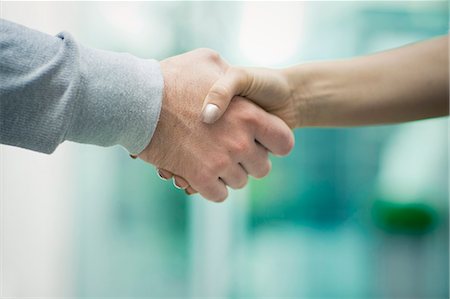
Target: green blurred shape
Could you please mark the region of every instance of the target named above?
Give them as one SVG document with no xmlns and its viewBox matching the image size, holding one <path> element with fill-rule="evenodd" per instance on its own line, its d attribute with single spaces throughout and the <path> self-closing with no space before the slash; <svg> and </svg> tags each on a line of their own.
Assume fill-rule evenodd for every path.
<svg viewBox="0 0 450 299">
<path fill-rule="evenodd" d="M 433 208 L 428 205 L 423 203 L 423 201 L 409 202 L 407 203 L 390 201 L 377 199 L 374 202 L 371 210 L 372 218 L 377 227 L 389 233 L 408 234 L 423 234 L 429 232 L 436 226 L 437 220 L 437 213 Z"/>
</svg>

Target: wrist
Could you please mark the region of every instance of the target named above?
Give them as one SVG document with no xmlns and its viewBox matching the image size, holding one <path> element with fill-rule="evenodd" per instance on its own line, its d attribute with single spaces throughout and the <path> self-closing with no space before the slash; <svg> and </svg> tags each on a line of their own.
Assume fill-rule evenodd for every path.
<svg viewBox="0 0 450 299">
<path fill-rule="evenodd" d="M 292 110 L 293 122 L 292 128 L 297 128 L 309 126 L 311 116 L 309 110 L 311 99 L 311 95 L 309 91 L 310 87 L 309 80 L 306 80 L 307 75 L 305 74 L 305 70 L 303 65 L 286 68 L 281 70 L 281 74 L 288 87 L 290 96 L 289 95 L 290 110 Z"/>
<path fill-rule="evenodd" d="M 189 121 L 197 116 L 199 106 L 193 105 L 188 95 L 186 100 L 181 96 L 187 88 L 179 74 L 181 71 L 178 65 L 167 59 L 160 62 L 160 67 L 164 82 L 161 108 L 158 121 L 152 138 L 149 144 L 139 156 L 140 157 L 154 166 L 168 170 L 172 170 L 172 164 L 181 158 L 178 156 L 172 156 L 177 152 L 176 148 L 181 148 L 180 140 L 192 133 L 191 128 L 192 124 Z"/>
<path fill-rule="evenodd" d="M 341 109 L 343 102 L 341 99 L 343 95 L 343 88 L 347 79 L 342 73 L 341 68 L 343 67 L 342 62 L 327 62 L 323 63 L 320 62 L 316 63 L 308 63 L 288 68 L 284 70 L 285 76 L 291 90 L 294 107 L 297 111 L 297 118 L 296 127 L 309 127 L 330 126 L 334 126 L 336 112 Z"/>
<path fill-rule="evenodd" d="M 164 154 L 161 150 L 163 147 L 165 142 L 170 142 L 169 138 L 163 138 L 171 135 L 166 135 L 168 128 L 166 124 L 170 115 L 169 111 L 171 107 L 169 98 L 172 92 L 172 86 L 171 88 L 172 81 L 170 67 L 165 61 L 162 61 L 158 64 L 160 65 L 161 73 L 163 80 L 163 84 L 161 100 L 161 105 L 158 120 L 155 127 L 154 132 L 150 141 L 146 147 L 138 156 L 153 165 L 158 166 L 159 161 L 163 159 Z"/>
</svg>

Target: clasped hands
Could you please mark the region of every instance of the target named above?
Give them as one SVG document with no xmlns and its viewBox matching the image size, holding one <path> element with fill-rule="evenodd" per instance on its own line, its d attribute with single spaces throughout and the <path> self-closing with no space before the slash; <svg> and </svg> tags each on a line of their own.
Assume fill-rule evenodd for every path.
<svg viewBox="0 0 450 299">
<path fill-rule="evenodd" d="M 204 198 L 217 202 L 225 200 L 228 195 L 227 185 L 235 190 L 244 187 L 247 183 L 249 175 L 258 178 L 266 176 L 271 171 L 270 153 L 281 156 L 287 155 L 293 149 L 294 139 L 291 128 L 295 127 L 297 117 L 290 106 L 293 102 L 289 86 L 276 72 L 261 70 L 265 82 L 259 82 L 252 77 L 252 83 L 245 69 L 230 67 L 216 52 L 206 49 L 199 49 L 161 61 L 161 68 L 164 78 L 164 94 L 159 122 L 149 146 L 137 156 L 158 168 L 161 177 L 168 179 L 173 177 L 175 185 L 191 194 L 199 192 Z M 252 97 L 261 98 L 257 105 L 247 99 Z"/>
<path fill-rule="evenodd" d="M 341 127 L 389 124 L 449 115 L 448 35 L 419 43 L 371 55 L 338 61 L 303 64 L 279 70 L 262 68 L 245 68 L 229 66 L 215 51 L 203 49 L 197 50 L 162 61 L 161 67 L 165 82 L 163 102 L 159 121 L 151 142 L 139 157 L 156 166 L 161 176 L 167 179 L 174 177 L 174 184 L 191 194 L 198 192 L 205 198 L 215 201 L 223 201 L 227 196 L 227 186 L 236 189 L 246 186 L 248 175 L 260 178 L 268 174 L 271 168 L 269 154 L 286 155 L 293 149 L 294 140 L 291 129 L 303 127 Z M 422 72 L 410 72 L 413 68 Z"/>
</svg>

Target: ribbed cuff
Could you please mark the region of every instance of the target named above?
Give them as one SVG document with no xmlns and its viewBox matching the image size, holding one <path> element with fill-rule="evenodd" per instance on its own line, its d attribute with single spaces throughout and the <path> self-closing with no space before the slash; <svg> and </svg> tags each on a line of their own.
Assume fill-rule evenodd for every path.
<svg viewBox="0 0 450 299">
<path fill-rule="evenodd" d="M 80 66 L 81 80 L 71 122 L 65 139 L 80 143 L 94 144 L 104 146 L 121 145 L 132 154 L 138 154 L 149 144 L 157 124 L 161 107 L 164 83 L 159 63 L 154 60 L 140 59 L 129 54 L 104 51 L 85 47 L 80 44 Z"/>
</svg>

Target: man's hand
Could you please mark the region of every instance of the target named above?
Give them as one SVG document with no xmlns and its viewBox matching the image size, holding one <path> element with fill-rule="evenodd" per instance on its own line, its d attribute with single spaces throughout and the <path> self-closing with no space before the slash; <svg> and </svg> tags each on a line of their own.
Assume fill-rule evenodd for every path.
<svg viewBox="0 0 450 299">
<path fill-rule="evenodd" d="M 228 70 L 228 65 L 214 51 L 200 49 L 162 61 L 161 66 L 165 82 L 165 90 L 160 119 L 151 142 L 139 157 L 159 168 L 172 172 L 188 181 L 191 187 L 206 198 L 215 201 L 222 201 L 228 196 L 226 185 L 235 188 L 241 188 L 246 185 L 248 174 L 259 178 L 267 175 L 271 167 L 268 157 L 268 150 L 277 155 L 287 155 L 294 145 L 293 134 L 283 121 L 277 117 L 269 114 L 247 100 L 238 99 L 233 102 L 221 119 L 213 125 L 206 124 L 200 121 L 203 100 L 211 87 Z"/>
</svg>

